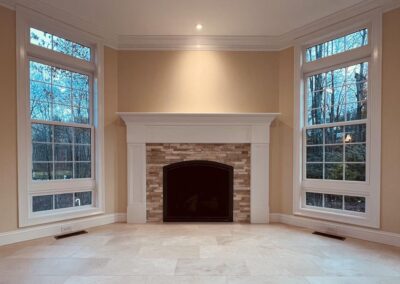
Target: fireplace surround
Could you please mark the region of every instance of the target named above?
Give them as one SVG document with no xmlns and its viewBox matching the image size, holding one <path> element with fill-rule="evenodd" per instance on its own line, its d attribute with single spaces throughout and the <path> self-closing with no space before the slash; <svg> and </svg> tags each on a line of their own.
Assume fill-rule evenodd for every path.
<svg viewBox="0 0 400 284">
<path fill-rule="evenodd" d="M 209 146 L 213 144 L 248 144 L 250 149 L 250 223 L 269 223 L 269 132 L 270 124 L 278 114 L 274 113 L 166 113 L 118 113 L 127 125 L 127 156 L 128 198 L 127 219 L 128 223 L 147 223 L 147 196 L 148 188 L 147 180 L 148 176 L 147 167 L 147 148 L 153 144 L 200 144 Z"/>
</svg>

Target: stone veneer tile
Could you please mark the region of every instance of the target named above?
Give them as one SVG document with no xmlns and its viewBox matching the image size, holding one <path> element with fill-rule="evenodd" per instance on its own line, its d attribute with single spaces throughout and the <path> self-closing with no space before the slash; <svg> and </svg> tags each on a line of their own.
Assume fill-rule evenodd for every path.
<svg viewBox="0 0 400 284">
<path fill-rule="evenodd" d="M 250 144 L 205 144 L 183 143 L 163 143 L 161 144 L 146 144 L 147 172 L 146 185 L 147 183 L 147 221 L 152 222 L 162 222 L 163 218 L 163 167 L 169 164 L 183 161 L 196 160 L 208 160 L 226 164 L 234 167 L 234 210 L 233 214 L 234 222 L 250 222 Z"/>
</svg>

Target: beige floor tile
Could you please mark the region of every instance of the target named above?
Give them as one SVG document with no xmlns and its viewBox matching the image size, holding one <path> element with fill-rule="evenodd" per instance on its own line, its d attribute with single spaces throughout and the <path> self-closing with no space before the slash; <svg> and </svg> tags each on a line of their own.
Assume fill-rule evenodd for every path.
<svg viewBox="0 0 400 284">
<path fill-rule="evenodd" d="M 145 224 L 141 225 L 113 224 L 90 229 L 88 234 L 58 240 L 47 238 L 0 247 L 0 284 L 9 283 L 122 283 L 186 283 L 190 284 L 203 283 L 301 283 L 367 283 L 400 283 L 400 248 L 350 238 L 343 241 L 334 240 L 311 234 L 310 230 L 293 227 L 281 224 L 261 225 L 239 224 L 202 224 L 174 223 L 172 224 Z"/>
<path fill-rule="evenodd" d="M 147 278 L 144 276 L 71 276 L 66 280 L 64 284 L 145 284 Z"/>
<path fill-rule="evenodd" d="M 223 276 L 230 275 L 249 275 L 249 271 L 244 260 L 226 259 L 212 258 L 214 259 L 179 259 L 177 264 L 176 271 L 176 275 L 219 275 Z"/>
<path fill-rule="evenodd" d="M 227 282 L 226 277 L 224 276 L 152 276 L 147 278 L 146 284 L 226 284 Z"/>
<path fill-rule="evenodd" d="M 228 284 L 309 284 L 309 282 L 304 277 L 282 276 L 245 276 L 241 277 L 229 277 L 228 280 Z"/>
<path fill-rule="evenodd" d="M 143 246 L 139 249 L 138 253 L 138 257 L 147 258 L 165 258 L 169 259 L 188 258 L 199 258 L 199 246 L 187 246 L 184 245 L 180 246 Z"/>
</svg>

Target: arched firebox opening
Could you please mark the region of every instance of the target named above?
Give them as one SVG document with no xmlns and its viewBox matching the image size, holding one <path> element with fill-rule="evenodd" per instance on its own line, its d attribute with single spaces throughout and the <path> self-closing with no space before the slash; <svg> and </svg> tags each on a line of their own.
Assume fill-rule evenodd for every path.
<svg viewBox="0 0 400 284">
<path fill-rule="evenodd" d="M 233 222 L 233 167 L 213 161 L 195 160 L 175 163 L 163 167 L 163 218 L 164 222 Z"/>
</svg>

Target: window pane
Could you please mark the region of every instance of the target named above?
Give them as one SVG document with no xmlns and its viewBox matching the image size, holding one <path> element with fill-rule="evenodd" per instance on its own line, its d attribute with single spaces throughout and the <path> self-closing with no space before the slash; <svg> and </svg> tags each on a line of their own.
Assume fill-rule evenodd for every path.
<svg viewBox="0 0 400 284">
<path fill-rule="evenodd" d="M 67 193 L 63 194 L 59 194 L 55 195 L 55 209 L 58 209 L 72 207 L 73 205 L 73 193 Z"/>
<path fill-rule="evenodd" d="M 323 144 L 323 129 L 321 128 L 317 128 L 319 129 L 310 129 L 306 130 L 307 141 L 307 145 L 319 144 Z"/>
<path fill-rule="evenodd" d="M 55 147 L 55 161 L 72 161 L 72 145 L 62 145 L 56 144 Z"/>
<path fill-rule="evenodd" d="M 343 105 L 335 105 L 327 106 L 327 108 L 325 110 L 325 123 L 332 123 L 345 121 L 345 105 L 341 104 Z"/>
<path fill-rule="evenodd" d="M 55 121 L 70 123 L 74 122 L 79 123 L 88 124 L 90 120 L 89 115 L 90 100 L 89 95 L 89 78 L 88 76 L 60 68 L 53 67 L 32 61 L 30 61 L 30 102 L 31 118 L 36 120 Z M 72 87 L 74 88 L 72 93 Z"/>
<path fill-rule="evenodd" d="M 345 197 L 345 210 L 360 212 L 365 212 L 365 197 L 346 196 Z"/>
<path fill-rule="evenodd" d="M 325 144 L 336 144 L 343 143 L 343 127 L 328 127 L 330 128 L 325 128 Z"/>
<path fill-rule="evenodd" d="M 92 192 L 90 191 L 88 192 L 79 192 L 75 193 L 75 204 L 73 205 L 78 206 L 91 205 L 92 203 Z"/>
<path fill-rule="evenodd" d="M 33 143 L 32 146 L 32 161 L 36 162 L 51 161 L 53 160 L 53 153 L 52 144 L 42 143 Z"/>
<path fill-rule="evenodd" d="M 73 139 L 72 138 L 72 132 L 73 128 L 72 127 L 60 126 L 54 126 L 55 137 L 54 140 L 55 143 L 72 143 Z"/>
<path fill-rule="evenodd" d="M 53 208 L 53 195 L 46 195 L 42 196 L 33 196 L 32 199 L 32 211 L 35 212 L 43 211 L 48 210 L 52 210 Z"/>
<path fill-rule="evenodd" d="M 78 162 L 76 163 L 75 164 L 75 178 L 90 178 L 91 176 L 91 163 L 82 162 Z"/>
<path fill-rule="evenodd" d="M 326 146 L 325 149 L 325 161 L 328 162 L 343 162 L 343 146 L 341 145 L 333 146 Z"/>
<path fill-rule="evenodd" d="M 52 35 L 48 33 L 32 28 L 30 30 L 30 43 L 36 45 L 49 49 L 53 48 L 52 47 Z"/>
<path fill-rule="evenodd" d="M 89 93 L 88 91 L 78 90 L 74 90 L 72 91 L 73 95 L 73 104 L 75 107 L 82 108 L 89 108 Z"/>
<path fill-rule="evenodd" d="M 325 165 L 325 179 L 330 180 L 343 180 L 343 164 L 341 163 L 328 163 L 326 164 Z"/>
<path fill-rule="evenodd" d="M 307 148 L 307 162 L 322 162 L 323 160 L 323 147 L 321 146 L 310 146 L 308 147 Z"/>
<path fill-rule="evenodd" d="M 74 73 L 72 77 L 72 87 L 74 90 L 89 91 L 89 78 L 87 75 L 78 73 Z"/>
<path fill-rule="evenodd" d="M 76 43 L 73 43 L 72 48 L 72 55 L 77 58 L 80 59 L 88 61 L 90 61 L 90 56 L 91 56 L 90 52 L 90 48 L 86 47 Z"/>
<path fill-rule="evenodd" d="M 362 102 L 355 103 L 351 103 L 346 105 L 346 117 L 347 121 L 358 120 L 367 118 L 367 103 L 366 101 L 362 101 Z"/>
<path fill-rule="evenodd" d="M 312 92 L 310 92 L 308 96 L 308 109 L 324 108 L 324 91 L 322 90 L 323 89 Z"/>
<path fill-rule="evenodd" d="M 70 71 L 64 69 L 52 67 L 52 83 L 55 85 L 63 87 L 67 87 L 71 88 L 71 76 L 72 76 Z"/>
<path fill-rule="evenodd" d="M 51 120 L 62 122 L 67 122 L 65 123 L 72 122 L 73 122 L 72 112 L 71 107 L 70 105 L 66 105 L 54 104 L 53 107 L 53 119 Z"/>
<path fill-rule="evenodd" d="M 74 128 L 75 132 L 75 143 L 78 144 L 91 144 L 91 129 L 87 128 L 80 128 L 76 127 L 78 128 Z"/>
<path fill-rule="evenodd" d="M 32 80 L 47 83 L 51 83 L 51 67 L 47 65 L 38 62 L 32 61 L 30 61 L 30 80 Z"/>
<path fill-rule="evenodd" d="M 325 103 L 328 107 L 337 106 L 342 106 L 345 102 L 345 87 L 343 86 L 339 86 L 335 87 L 329 87 L 325 89 Z M 334 80 L 336 80 L 335 77 Z"/>
<path fill-rule="evenodd" d="M 347 144 L 345 149 L 346 161 L 349 162 L 365 162 L 366 158 L 366 145 L 364 144 Z"/>
<path fill-rule="evenodd" d="M 74 107 L 74 122 L 84 124 L 88 124 L 89 122 L 89 110 L 85 108 Z"/>
<path fill-rule="evenodd" d="M 306 205 L 313 206 L 322 207 L 322 205 L 323 195 L 320 193 L 306 192 Z"/>
<path fill-rule="evenodd" d="M 51 142 L 52 140 L 52 132 L 53 128 L 51 125 L 41 124 L 32 124 L 32 141 L 37 142 Z"/>
<path fill-rule="evenodd" d="M 72 55 L 72 42 L 60 37 L 58 37 L 53 35 L 53 50 L 55 51 L 69 55 Z"/>
<path fill-rule="evenodd" d="M 328 194 L 324 194 L 324 206 L 325 208 L 342 209 L 343 207 L 343 196 L 341 195 Z"/>
<path fill-rule="evenodd" d="M 31 81 L 30 84 L 30 98 L 32 103 L 34 102 L 38 102 L 38 103 L 42 102 L 47 103 L 51 103 L 52 100 L 51 95 L 51 85 L 47 83 L 39 82 L 35 81 Z"/>
<path fill-rule="evenodd" d="M 91 49 L 88 47 L 82 45 L 61 37 L 56 36 L 46 32 L 38 30 L 39 29 L 30 28 L 30 43 L 38 46 L 71 56 L 81 60 L 90 61 L 91 59 Z"/>
<path fill-rule="evenodd" d="M 321 58 L 328 57 L 340 53 L 364 46 L 368 44 L 368 29 L 362 29 L 362 30 L 340 37 L 336 39 L 325 42 L 311 47 L 306 50 L 306 61 L 308 62 L 317 60 Z"/>
<path fill-rule="evenodd" d="M 30 109 L 31 113 L 31 119 L 38 120 L 48 121 L 51 120 L 51 105 L 52 104 L 43 102 L 31 100 L 31 105 Z"/>
<path fill-rule="evenodd" d="M 53 91 L 54 103 L 57 104 L 67 105 L 71 105 L 72 101 L 71 93 L 71 89 L 66 87 L 53 86 L 52 91 Z"/>
<path fill-rule="evenodd" d="M 317 125 L 322 124 L 325 122 L 324 109 L 320 108 L 322 109 L 314 109 L 308 110 L 308 124 L 311 125 Z"/>
<path fill-rule="evenodd" d="M 55 163 L 54 168 L 55 166 L 55 179 L 71 179 L 73 175 L 73 163 Z"/>
<path fill-rule="evenodd" d="M 321 163 L 314 163 L 312 164 L 307 164 L 306 167 L 306 177 L 310 179 L 322 179 L 323 177 L 323 164 Z"/>
<path fill-rule="evenodd" d="M 90 161 L 91 159 L 91 146 L 83 145 L 76 145 L 75 148 L 75 161 Z"/>
<path fill-rule="evenodd" d="M 53 164 L 51 163 L 33 163 L 32 166 L 32 179 L 35 180 L 49 180 L 53 179 Z"/>
<path fill-rule="evenodd" d="M 324 73 L 313 75 L 307 78 L 307 96 L 306 100 L 307 108 L 307 119 L 308 125 L 315 125 L 348 121 L 358 120 L 367 118 L 368 78 L 368 62 L 361 62 L 361 63 L 338 69 L 328 71 Z"/>
<path fill-rule="evenodd" d="M 365 181 L 365 164 L 363 164 L 359 163 L 361 164 L 346 164 L 345 173 L 345 179 L 351 181 Z"/>
<path fill-rule="evenodd" d="M 359 124 L 357 125 L 345 126 L 345 134 L 346 132 L 345 138 L 345 142 L 349 143 L 354 142 L 352 143 L 359 142 L 365 142 L 366 140 L 366 124 Z"/>
</svg>

